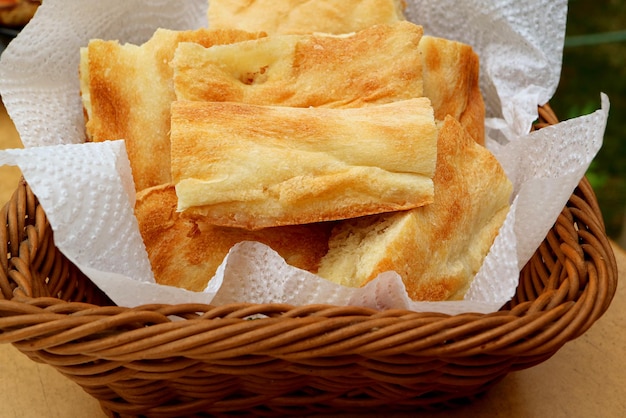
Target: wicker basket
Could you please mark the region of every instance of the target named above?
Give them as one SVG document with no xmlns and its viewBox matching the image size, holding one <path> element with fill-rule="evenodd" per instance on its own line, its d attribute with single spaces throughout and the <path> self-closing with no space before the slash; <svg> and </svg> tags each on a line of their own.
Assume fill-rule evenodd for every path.
<svg viewBox="0 0 626 418">
<path fill-rule="evenodd" d="M 522 271 L 516 296 L 497 313 L 449 315 L 398 310 L 378 311 L 363 308 L 313 305 L 303 306 L 238 304 L 216 307 L 195 304 L 142 306 L 134 309 L 115 306 L 91 282 L 56 249 L 48 220 L 24 181 L 0 215 L 6 220 L 0 228 L 0 342 L 11 343 L 35 361 L 50 364 L 100 401 L 103 410 L 112 417 L 148 416 L 163 417 L 226 415 L 302 415 L 314 413 L 384 409 L 411 410 L 448 407 L 471 399 L 502 379 L 507 373 L 536 365 L 552 356 L 562 345 L 584 333 L 607 309 L 616 290 L 617 268 L 596 199 L 588 182 L 583 179 L 536 253 Z M 557 122 L 548 106 L 539 109 L 543 125 Z M 265 314 L 266 318 L 250 320 L 252 314 Z"/>
</svg>

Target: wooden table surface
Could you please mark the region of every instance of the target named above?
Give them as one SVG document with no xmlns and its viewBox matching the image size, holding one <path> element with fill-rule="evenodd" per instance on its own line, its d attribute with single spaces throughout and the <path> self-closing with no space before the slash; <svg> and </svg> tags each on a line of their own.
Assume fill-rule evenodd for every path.
<svg viewBox="0 0 626 418">
<path fill-rule="evenodd" d="M 449 412 L 435 413 L 406 414 L 397 416 L 439 417 L 450 416 L 477 417 L 587 417 L 617 418 L 626 416 L 626 285 L 620 280 L 615 298 L 607 313 L 584 335 L 566 345 L 550 359 L 532 368 L 510 374 L 483 397 L 470 405 Z M 9 344 L 0 345 L 0 418 L 42 418 L 105 417 L 97 401 L 88 395 L 76 384 L 64 377 L 50 366 L 33 362 Z M 21 147 L 19 138 L 4 108 L 0 104 L 0 149 Z M 14 189 L 20 174 L 19 170 L 13 167 L 0 167 L 0 206 L 8 199 Z M 614 244 L 619 270 L 619 278 L 626 277 L 626 252 Z M 394 418 L 395 414 L 385 414 L 385 418 Z"/>
</svg>

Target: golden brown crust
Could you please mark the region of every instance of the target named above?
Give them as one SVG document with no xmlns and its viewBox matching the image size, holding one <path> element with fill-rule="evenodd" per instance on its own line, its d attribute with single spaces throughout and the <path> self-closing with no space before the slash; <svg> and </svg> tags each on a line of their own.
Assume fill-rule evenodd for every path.
<svg viewBox="0 0 626 418">
<path fill-rule="evenodd" d="M 479 85 L 479 58 L 470 46 L 459 42 L 430 36 L 423 36 L 418 47 L 422 58 L 424 95 L 431 99 L 437 121 L 443 121 L 448 114 L 457 119 L 468 132 L 479 144 L 484 145 L 484 130 L 485 108 Z"/>
<path fill-rule="evenodd" d="M 178 100 L 205 101 L 234 101 L 262 105 L 276 105 L 298 107 L 359 107 L 367 104 L 382 103 L 419 97 L 423 94 L 421 61 L 418 47 L 423 31 L 421 27 L 408 22 L 400 22 L 393 25 L 377 25 L 348 36 L 308 35 L 278 35 L 256 40 L 210 48 L 202 48 L 197 45 L 180 44 L 173 62 L 175 88 Z"/>
<path fill-rule="evenodd" d="M 265 31 L 270 34 L 302 33 L 319 32 L 340 34 L 358 31 L 376 24 L 382 24 L 393 23 L 399 20 L 404 20 L 405 1 L 400 0 L 282 0 L 214 0 L 209 2 L 208 14 L 209 28 L 236 28 L 251 31 Z"/>
<path fill-rule="evenodd" d="M 172 175 L 179 199 L 179 208 L 191 216 L 203 216 L 211 223 L 250 229 L 342 219 L 377 213 L 408 209 L 432 202 L 432 180 L 436 159 L 436 128 L 428 98 L 419 98 L 381 105 L 347 109 L 299 108 L 276 106 L 258 106 L 227 102 L 175 102 L 172 107 Z"/>
<path fill-rule="evenodd" d="M 170 181 L 169 152 L 169 109 L 171 102 L 175 100 L 170 63 L 179 42 L 194 42 L 206 47 L 213 45 L 255 39 L 262 35 L 233 30 L 214 31 L 205 29 L 190 31 L 174 31 L 158 29 L 150 40 L 140 46 L 127 44 L 121 45 L 115 41 L 93 40 L 81 54 L 81 86 L 86 118 L 86 128 L 88 139 L 98 142 L 106 140 L 125 139 L 137 191 Z"/>
<path fill-rule="evenodd" d="M 173 185 L 163 185 L 143 190 L 138 194 L 135 212 L 157 283 L 185 288 L 194 291 L 203 291 L 230 249 L 236 244 L 243 241 L 251 241 L 262 242 L 277 251 L 290 265 L 309 271 L 316 272 L 320 258 L 327 252 L 327 244 L 332 224 L 301 225 L 266 229 L 252 232 L 233 228 L 223 228 L 195 222 L 180 216 L 176 211 L 177 199 Z"/>
<path fill-rule="evenodd" d="M 405 212 L 344 221 L 337 224 L 329 243 L 329 251 L 320 264 L 319 274 L 333 281 L 353 286 L 362 286 L 384 271 L 395 270 L 400 274 L 412 299 L 432 301 L 462 298 L 489 250 L 508 212 L 512 186 L 498 162 L 489 151 L 474 142 L 458 122 L 448 115 L 439 133 L 437 166 L 434 178 L 436 198 L 432 204 Z"/>
</svg>

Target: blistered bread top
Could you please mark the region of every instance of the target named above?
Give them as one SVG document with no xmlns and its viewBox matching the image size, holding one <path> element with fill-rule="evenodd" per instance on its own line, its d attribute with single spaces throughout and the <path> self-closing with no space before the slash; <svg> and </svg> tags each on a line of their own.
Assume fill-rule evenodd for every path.
<svg viewBox="0 0 626 418">
<path fill-rule="evenodd" d="M 400 22 L 393 25 L 377 25 L 352 34 L 336 36 L 325 34 L 279 35 L 228 45 L 205 48 L 197 44 L 187 43 L 179 45 L 172 63 L 177 100 L 210 101 L 232 101 L 263 105 L 276 105 L 298 107 L 359 107 L 364 105 L 382 103 L 419 97 L 423 96 L 422 73 L 422 64 L 418 47 L 423 31 L 422 27 L 408 22 Z"/>
<path fill-rule="evenodd" d="M 204 102 L 176 101 L 172 107 L 172 176 L 179 200 L 178 209 L 191 216 L 200 217 L 213 224 L 251 229 L 343 219 L 377 213 L 409 209 L 433 202 L 433 177 L 437 153 L 437 133 L 432 108 L 428 99 L 419 98 L 379 105 L 345 109 L 323 108 L 299 108 L 279 106 L 260 106 L 229 102 Z"/>
</svg>

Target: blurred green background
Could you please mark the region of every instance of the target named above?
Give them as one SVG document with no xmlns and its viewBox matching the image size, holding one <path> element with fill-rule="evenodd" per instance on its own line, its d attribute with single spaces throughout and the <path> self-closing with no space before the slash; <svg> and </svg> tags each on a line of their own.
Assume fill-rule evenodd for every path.
<svg viewBox="0 0 626 418">
<path fill-rule="evenodd" d="M 626 249 L 626 66 L 626 0 L 574 0 L 568 2 L 568 17 L 561 80 L 556 93 L 550 103 L 558 116 L 562 120 L 590 113 L 600 108 L 600 92 L 606 93 L 611 103 L 608 123 L 602 148 L 592 163 L 587 175 L 591 182 L 597 195 L 605 220 L 608 235 Z"/>
</svg>

